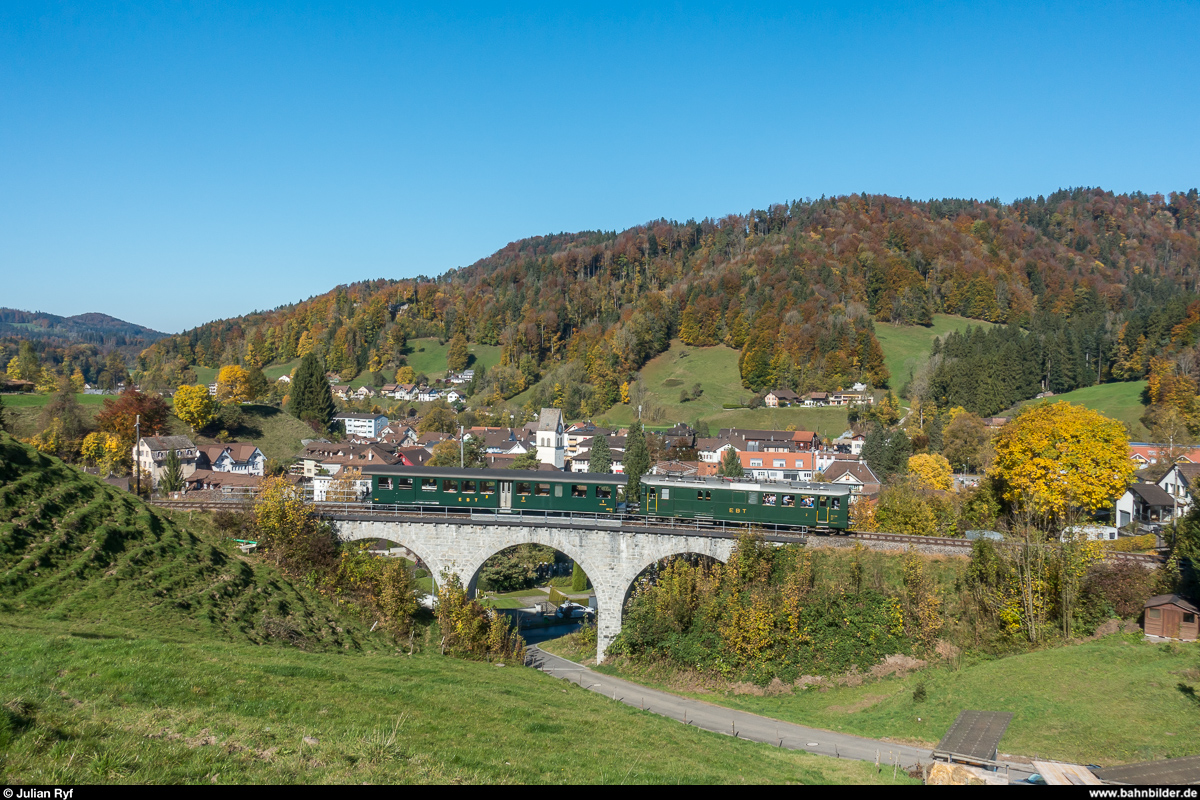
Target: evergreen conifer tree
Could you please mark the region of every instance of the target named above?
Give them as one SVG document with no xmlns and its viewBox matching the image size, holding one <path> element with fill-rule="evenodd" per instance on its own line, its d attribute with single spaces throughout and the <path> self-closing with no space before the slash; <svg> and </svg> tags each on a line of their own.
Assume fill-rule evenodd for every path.
<svg viewBox="0 0 1200 800">
<path fill-rule="evenodd" d="M 744 477 L 744 471 L 737 451 L 731 448 L 725 451 L 718 469 L 718 475 L 724 477 Z"/>
<path fill-rule="evenodd" d="M 634 422 L 630 427 L 626 442 L 626 449 L 624 461 L 624 471 L 627 477 L 627 483 L 626 496 L 627 502 L 640 502 L 641 496 L 641 478 L 648 472 L 650 465 L 649 453 L 646 444 L 643 428 L 640 422 Z"/>
<path fill-rule="evenodd" d="M 168 493 L 180 491 L 183 487 L 184 481 L 181 462 L 176 449 L 171 449 L 164 462 L 164 471 L 159 483 L 159 488 L 164 492 Z"/>
<path fill-rule="evenodd" d="M 288 411 L 294 416 L 310 424 L 325 429 L 336 410 L 328 381 L 325 377 L 319 361 L 314 354 L 310 353 L 304 356 L 293 380 Z"/>
<path fill-rule="evenodd" d="M 270 390 L 270 385 L 261 368 L 257 364 L 253 364 L 247 369 L 248 377 L 249 399 L 254 400 L 266 396 Z"/>
<path fill-rule="evenodd" d="M 577 562 L 573 562 L 572 587 L 572 591 L 577 592 L 586 591 L 588 579 L 586 574 Z"/>
<path fill-rule="evenodd" d="M 589 460 L 588 470 L 590 473 L 605 474 L 611 473 L 612 467 L 612 456 L 611 449 L 607 441 L 607 437 L 603 435 L 597 435 L 592 438 L 592 445 Z"/>
</svg>

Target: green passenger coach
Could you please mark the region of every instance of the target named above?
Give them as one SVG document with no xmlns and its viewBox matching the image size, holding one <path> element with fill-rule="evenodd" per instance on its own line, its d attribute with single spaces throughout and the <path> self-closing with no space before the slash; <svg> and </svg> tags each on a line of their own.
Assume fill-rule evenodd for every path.
<svg viewBox="0 0 1200 800">
<path fill-rule="evenodd" d="M 372 503 L 468 509 L 603 513 L 624 513 L 626 477 L 621 475 L 513 470 L 493 470 L 392 466 L 377 466 L 363 469 L 364 476 L 370 475 L 372 485 L 370 499 Z"/>
<path fill-rule="evenodd" d="M 760 481 L 724 478 L 684 478 L 648 475 L 642 478 L 643 510 L 648 517 L 745 522 L 757 524 L 774 524 L 819 529 L 847 530 L 849 526 L 850 487 L 833 484 L 789 481 Z"/>
</svg>

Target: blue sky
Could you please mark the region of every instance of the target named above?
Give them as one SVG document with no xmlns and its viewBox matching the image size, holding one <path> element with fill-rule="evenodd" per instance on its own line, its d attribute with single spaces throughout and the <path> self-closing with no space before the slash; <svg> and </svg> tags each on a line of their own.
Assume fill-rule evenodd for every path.
<svg viewBox="0 0 1200 800">
<path fill-rule="evenodd" d="M 920 198 L 958 196 L 1014 198 L 1076 185 L 1165 193 L 1200 185 L 1200 92 L 1200 3 L 956 4 L 605 5 L 598 11 L 543 5 L 404 5 L 397 3 L 10 3 L 0 4 L 0 305 L 63 314 L 99 311 L 172 333 L 206 321 L 295 301 L 357 279 L 430 275 L 468 264 L 521 237 L 560 230 L 620 229 L 652 219 L 720 216 L 791 199 L 864 191 Z"/>
</svg>

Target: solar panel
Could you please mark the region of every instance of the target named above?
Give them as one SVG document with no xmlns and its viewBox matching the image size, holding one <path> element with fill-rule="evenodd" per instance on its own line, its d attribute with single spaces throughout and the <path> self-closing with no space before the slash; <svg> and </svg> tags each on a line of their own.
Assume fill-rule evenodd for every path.
<svg viewBox="0 0 1200 800">
<path fill-rule="evenodd" d="M 939 744 L 937 750 L 984 760 L 994 760 L 997 755 L 999 742 L 1011 721 L 1013 716 L 1012 712 L 991 712 L 967 710 L 960 713 Z"/>
<path fill-rule="evenodd" d="M 1200 756 L 1189 756 L 1174 759 L 1143 762 L 1103 768 L 1095 772 L 1096 776 L 1107 783 L 1135 784 L 1140 785 L 1175 785 L 1200 784 Z"/>
</svg>

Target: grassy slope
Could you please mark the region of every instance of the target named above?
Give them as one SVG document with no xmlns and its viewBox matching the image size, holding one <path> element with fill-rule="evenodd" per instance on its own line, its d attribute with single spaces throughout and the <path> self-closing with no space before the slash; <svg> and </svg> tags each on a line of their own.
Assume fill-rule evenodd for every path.
<svg viewBox="0 0 1200 800">
<path fill-rule="evenodd" d="M 628 707 L 522 668 L 460 661 L 436 655 L 436 636 L 427 634 L 426 651 L 409 658 L 322 598 L 296 587 L 255 557 L 243 557 L 205 530 L 204 515 L 174 518 L 0 435 L 0 671 L 0 783 L 477 782 L 730 782 L 889 783 L 890 775 L 874 776 L 871 766 L 785 751 L 699 731 Z M 589 732 L 586 754 L 563 755 L 561 734 L 582 727 Z M 273 645 L 298 640 L 306 649 Z"/>
<path fill-rule="evenodd" d="M 419 374 L 424 372 L 430 379 L 444 376 L 448 370 L 446 361 L 449 348 L 449 342 L 440 345 L 436 339 L 431 338 L 412 339 L 408 343 L 407 363 Z M 481 366 L 489 369 L 499 363 L 501 347 L 474 343 L 469 343 L 468 348 L 469 356 L 474 356 L 469 365 L 477 369 Z"/>
<path fill-rule="evenodd" d="M 845 411 L 840 409 L 722 409 L 723 404 L 747 402 L 754 394 L 742 387 L 737 365 L 738 351 L 723 345 L 705 348 L 688 347 L 675 339 L 668 350 L 648 362 L 640 372 L 652 403 L 665 408 L 662 424 L 648 423 L 652 426 L 669 426 L 676 422 L 690 422 L 700 419 L 708 422 L 714 434 L 717 428 L 725 427 L 785 429 L 789 425 L 808 430 L 817 430 L 835 437 L 847 428 Z M 598 416 L 614 426 L 627 426 L 636 416 L 636 407 L 619 404 Z M 704 390 L 700 399 L 679 403 L 680 389 L 690 390 L 698 381 Z"/>
<path fill-rule="evenodd" d="M 75 625 L 23 621 L 0 629 L 0 645 L 7 656 L 5 693 L 33 705 L 25 730 L 15 738 L 1 779 L 11 783 L 86 783 L 112 781 L 135 783 L 721 783 L 726 782 L 891 783 L 890 771 L 876 777 L 871 765 L 802 754 L 707 733 L 626 706 L 525 668 L 460 661 L 431 654 L 316 654 L 175 636 L 154 639 L 116 631 L 80 630 Z M 586 729 L 586 744 L 564 753 L 563 736 Z"/>
<path fill-rule="evenodd" d="M 245 428 L 236 434 L 238 441 L 249 442 L 259 447 L 267 457 L 286 461 L 299 454 L 303 447 L 301 439 L 316 437 L 313 431 L 304 423 L 282 410 L 271 406 L 249 404 L 241 407 L 247 420 Z M 215 444 L 217 440 L 204 436 L 193 436 L 187 425 L 173 415 L 171 419 L 171 433 L 190 436 L 197 444 Z"/>
<path fill-rule="evenodd" d="M 1140 421 L 1140 417 L 1145 413 L 1146 406 L 1142 405 L 1141 395 L 1147 384 L 1142 381 L 1103 384 L 1076 390 L 1049 398 L 1049 402 L 1065 401 L 1081 405 L 1100 412 L 1111 418 L 1124 422 L 1129 428 L 1133 441 L 1149 441 L 1150 433 Z M 1018 405 L 1018 408 L 1034 403 L 1043 401 L 1027 401 Z"/>
<path fill-rule="evenodd" d="M 238 435 L 238 440 L 256 444 L 268 458 L 287 460 L 301 452 L 301 439 L 313 438 L 314 434 L 308 426 L 279 409 L 270 406 L 250 404 L 242 407 L 247 420 L 246 428 Z M 51 395 L 34 395 L 23 399 L 28 401 L 19 406 L 10 406 L 8 397 L 4 399 L 6 416 L 9 420 L 11 433 L 22 438 L 27 438 L 40 431 L 40 416 Z M 199 444 L 213 444 L 217 441 L 210 437 L 192 435 L 188 425 L 171 415 L 169 435 L 187 435 Z M 103 396 L 77 395 L 84 413 L 90 420 L 102 407 Z"/>
<path fill-rule="evenodd" d="M 1134 635 L 1113 635 L 1099 640 L 978 663 L 956 669 L 935 666 L 901 678 L 868 681 L 859 686 L 808 690 L 775 697 L 713 693 L 693 694 L 706 701 L 828 729 L 869 736 L 935 744 L 963 709 L 1012 711 L 1015 716 L 1000 745 L 1001 752 L 1103 765 L 1200 754 L 1200 707 L 1179 687 L 1200 684 L 1200 644 L 1151 644 Z M 671 684 L 665 672 L 601 666 L 601 670 L 654 685 Z M 927 700 L 915 703 L 912 694 L 919 683 L 926 683 Z"/>
<path fill-rule="evenodd" d="M 934 338 L 942 336 L 952 331 L 960 331 L 972 326 L 993 327 L 991 323 L 951 315 L 937 314 L 933 316 L 933 325 L 927 328 L 922 326 L 900 326 L 887 323 L 875 322 L 875 332 L 885 355 L 885 363 L 890 373 L 890 385 L 897 393 L 926 361 Z"/>
</svg>

